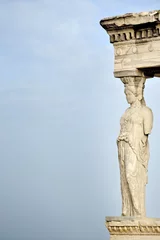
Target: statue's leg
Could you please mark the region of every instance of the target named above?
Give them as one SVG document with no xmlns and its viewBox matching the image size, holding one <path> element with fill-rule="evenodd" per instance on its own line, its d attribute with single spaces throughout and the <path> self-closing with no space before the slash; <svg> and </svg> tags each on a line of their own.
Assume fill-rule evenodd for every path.
<svg viewBox="0 0 160 240">
<path fill-rule="evenodd" d="M 118 146 L 119 148 L 119 157 L 120 173 L 121 186 L 122 202 L 122 216 L 130 216 L 131 214 L 131 199 L 129 189 L 128 183 L 126 178 L 126 174 L 125 157 L 125 142 L 120 142 Z"/>
<path fill-rule="evenodd" d="M 140 193 L 139 198 L 141 210 L 141 216 L 146 216 L 145 203 L 145 196 L 146 180 L 146 170 L 142 164 L 140 162 L 139 165 L 139 189 Z"/>
<path fill-rule="evenodd" d="M 130 147 L 128 150 L 128 152 L 126 162 L 126 177 L 129 188 L 129 190 L 131 198 L 131 203 L 132 215 L 135 216 L 144 216 L 145 214 L 144 193 L 145 189 L 144 180 L 145 175 L 144 174 L 144 169 L 142 165 L 138 160 L 137 157 Z"/>
</svg>

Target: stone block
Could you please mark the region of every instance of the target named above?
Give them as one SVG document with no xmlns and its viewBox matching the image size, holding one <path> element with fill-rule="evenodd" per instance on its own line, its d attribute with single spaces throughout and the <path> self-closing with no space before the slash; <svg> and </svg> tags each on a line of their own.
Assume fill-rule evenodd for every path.
<svg viewBox="0 0 160 240">
<path fill-rule="evenodd" d="M 160 240 L 160 219 L 151 218 L 125 217 L 106 217 L 106 226 L 110 234 L 110 240 L 156 240 Z"/>
</svg>

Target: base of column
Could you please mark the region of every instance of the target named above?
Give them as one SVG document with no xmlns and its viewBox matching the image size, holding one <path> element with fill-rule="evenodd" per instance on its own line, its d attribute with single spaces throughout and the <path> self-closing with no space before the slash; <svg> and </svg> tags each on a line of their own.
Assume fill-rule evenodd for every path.
<svg viewBox="0 0 160 240">
<path fill-rule="evenodd" d="M 131 217 L 106 217 L 106 226 L 110 234 L 110 240 L 160 240 L 160 219 L 149 218 Z"/>
<path fill-rule="evenodd" d="M 160 240 L 160 236 L 151 236 L 153 235 L 141 236 L 143 235 L 135 236 L 126 235 L 124 236 L 110 236 L 110 240 Z"/>
</svg>

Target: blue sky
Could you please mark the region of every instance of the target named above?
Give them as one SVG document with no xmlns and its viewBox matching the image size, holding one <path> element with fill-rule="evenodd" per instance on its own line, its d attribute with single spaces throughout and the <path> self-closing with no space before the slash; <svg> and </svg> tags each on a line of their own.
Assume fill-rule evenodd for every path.
<svg viewBox="0 0 160 240">
<path fill-rule="evenodd" d="M 119 14 L 152 10 L 159 8 L 159 1 L 138 0 L 133 1 L 75 0 L 63 0 L 59 1 L 51 0 L 0 0 L 0 7 L 0 63 L 1 67 L 0 76 L 0 214 L 0 239 L 7 240 L 83 240 L 105 240 L 110 238 L 104 224 L 104 216 L 121 216 L 121 203 L 116 141 L 119 131 L 119 119 L 127 107 L 123 86 L 120 80 L 113 77 L 113 47 L 109 42 L 108 36 L 99 24 L 100 19 Z M 145 91 L 145 98 L 148 106 L 152 108 L 154 115 L 154 128 L 150 140 L 151 155 L 149 167 L 149 181 L 146 200 L 147 208 L 147 215 L 151 217 L 160 217 L 160 191 L 155 184 L 160 181 L 160 165 L 159 161 L 160 149 L 158 145 L 158 140 L 160 133 L 159 89 L 160 85 L 159 79 L 154 78 L 147 81 Z"/>
</svg>

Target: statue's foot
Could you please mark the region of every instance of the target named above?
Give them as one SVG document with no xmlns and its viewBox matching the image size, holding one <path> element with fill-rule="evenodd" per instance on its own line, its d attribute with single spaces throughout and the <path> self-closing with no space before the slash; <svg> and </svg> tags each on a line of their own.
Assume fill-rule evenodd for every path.
<svg viewBox="0 0 160 240">
<path fill-rule="evenodd" d="M 123 212 L 121 216 L 127 216 L 127 214 Z"/>
</svg>

